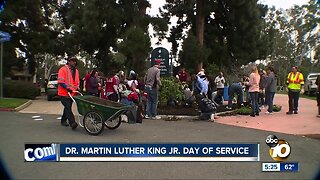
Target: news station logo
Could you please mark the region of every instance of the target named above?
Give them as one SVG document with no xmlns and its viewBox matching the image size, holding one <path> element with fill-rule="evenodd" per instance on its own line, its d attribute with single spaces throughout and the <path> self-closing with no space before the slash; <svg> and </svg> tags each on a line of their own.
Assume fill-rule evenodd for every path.
<svg viewBox="0 0 320 180">
<path fill-rule="evenodd" d="M 289 144 L 286 140 L 280 139 L 279 139 L 274 135 L 270 135 L 265 139 L 266 143 L 270 148 L 269 153 L 272 159 L 279 162 L 285 161 L 289 156 L 291 152 L 291 148 Z"/>
<path fill-rule="evenodd" d="M 24 157 L 25 161 L 29 162 L 38 161 L 56 161 L 57 153 L 57 144 L 25 144 Z"/>
</svg>

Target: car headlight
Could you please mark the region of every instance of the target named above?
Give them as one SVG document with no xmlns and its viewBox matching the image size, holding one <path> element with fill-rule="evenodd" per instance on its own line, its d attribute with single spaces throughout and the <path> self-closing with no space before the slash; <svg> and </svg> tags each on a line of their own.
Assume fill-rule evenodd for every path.
<svg viewBox="0 0 320 180">
<path fill-rule="evenodd" d="M 48 88 L 54 88 L 56 87 L 52 84 L 48 84 L 47 87 Z"/>
</svg>

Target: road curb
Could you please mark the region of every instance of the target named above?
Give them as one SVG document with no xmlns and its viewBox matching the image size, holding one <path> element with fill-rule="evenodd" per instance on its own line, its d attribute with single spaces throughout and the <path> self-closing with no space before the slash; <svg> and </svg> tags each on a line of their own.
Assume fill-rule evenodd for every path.
<svg viewBox="0 0 320 180">
<path fill-rule="evenodd" d="M 159 115 L 162 119 L 166 119 L 169 118 L 169 119 L 174 117 L 181 120 L 185 119 L 186 120 L 192 120 L 199 119 L 199 116 L 192 116 L 176 115 Z M 235 111 L 233 109 L 232 111 L 228 111 L 216 113 L 215 115 L 219 116 L 222 115 L 227 114 Z"/>
<path fill-rule="evenodd" d="M 27 102 L 23 104 L 18 107 L 13 109 L 13 111 L 20 111 L 24 109 L 30 105 L 32 104 L 32 100 L 28 100 Z"/>
</svg>

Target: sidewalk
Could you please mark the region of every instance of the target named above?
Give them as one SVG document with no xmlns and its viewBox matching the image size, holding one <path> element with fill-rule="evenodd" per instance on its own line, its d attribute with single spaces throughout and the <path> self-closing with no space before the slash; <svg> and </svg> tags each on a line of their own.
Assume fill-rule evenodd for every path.
<svg viewBox="0 0 320 180">
<path fill-rule="evenodd" d="M 54 114 L 58 115 L 62 114 L 63 110 L 63 107 L 60 101 L 59 100 L 53 101 L 47 101 L 46 96 L 40 96 L 33 100 L 31 105 L 19 111 L 21 113 L 25 113 L 44 114 Z"/>
<path fill-rule="evenodd" d="M 317 110 L 316 101 L 303 98 L 300 98 L 299 103 L 299 114 L 295 115 L 285 115 L 288 110 L 288 99 L 287 95 L 276 94 L 275 99 L 275 104 L 283 106 L 281 112 L 274 113 L 271 115 L 265 115 L 266 109 L 263 109 L 259 117 L 241 116 L 233 116 L 221 117 L 214 122 L 217 123 L 236 126 L 276 132 L 297 135 L 311 135 L 320 138 L 320 118 L 316 118 Z M 42 96 L 33 101 L 31 105 L 24 109 L 18 112 L 24 113 L 47 114 L 51 114 L 62 115 L 63 107 L 60 101 L 47 101 L 44 96 Z M 77 106 L 73 105 L 73 111 L 76 112 L 76 107 Z M 192 117 L 187 117 L 181 116 L 185 119 L 189 119 Z"/>
<path fill-rule="evenodd" d="M 320 118 L 316 117 L 317 111 L 316 101 L 303 98 L 299 98 L 299 114 L 285 115 L 288 110 L 288 99 L 287 95 L 276 94 L 274 101 L 275 104 L 283 106 L 281 112 L 274 113 L 271 115 L 265 115 L 266 109 L 262 109 L 260 116 L 256 117 L 244 116 L 235 116 L 221 117 L 214 122 L 218 123 L 236 126 L 256 129 L 277 132 L 298 135 L 313 135 L 320 136 Z"/>
</svg>

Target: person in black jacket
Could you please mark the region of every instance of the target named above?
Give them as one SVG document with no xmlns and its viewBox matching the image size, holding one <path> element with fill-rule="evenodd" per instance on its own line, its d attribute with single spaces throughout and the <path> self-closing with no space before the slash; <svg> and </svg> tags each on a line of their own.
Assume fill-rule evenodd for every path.
<svg viewBox="0 0 320 180">
<path fill-rule="evenodd" d="M 265 89 L 266 97 L 266 104 L 268 105 L 268 109 L 266 113 L 267 114 L 272 114 L 273 110 L 273 105 L 274 97 L 276 92 L 276 88 L 277 80 L 272 67 L 268 67 L 267 70 L 266 85 Z"/>
<path fill-rule="evenodd" d="M 97 81 L 98 72 L 94 70 L 91 73 L 89 81 L 90 86 L 89 84 L 88 89 L 87 91 L 89 95 L 98 96 L 98 79 Z"/>
</svg>

